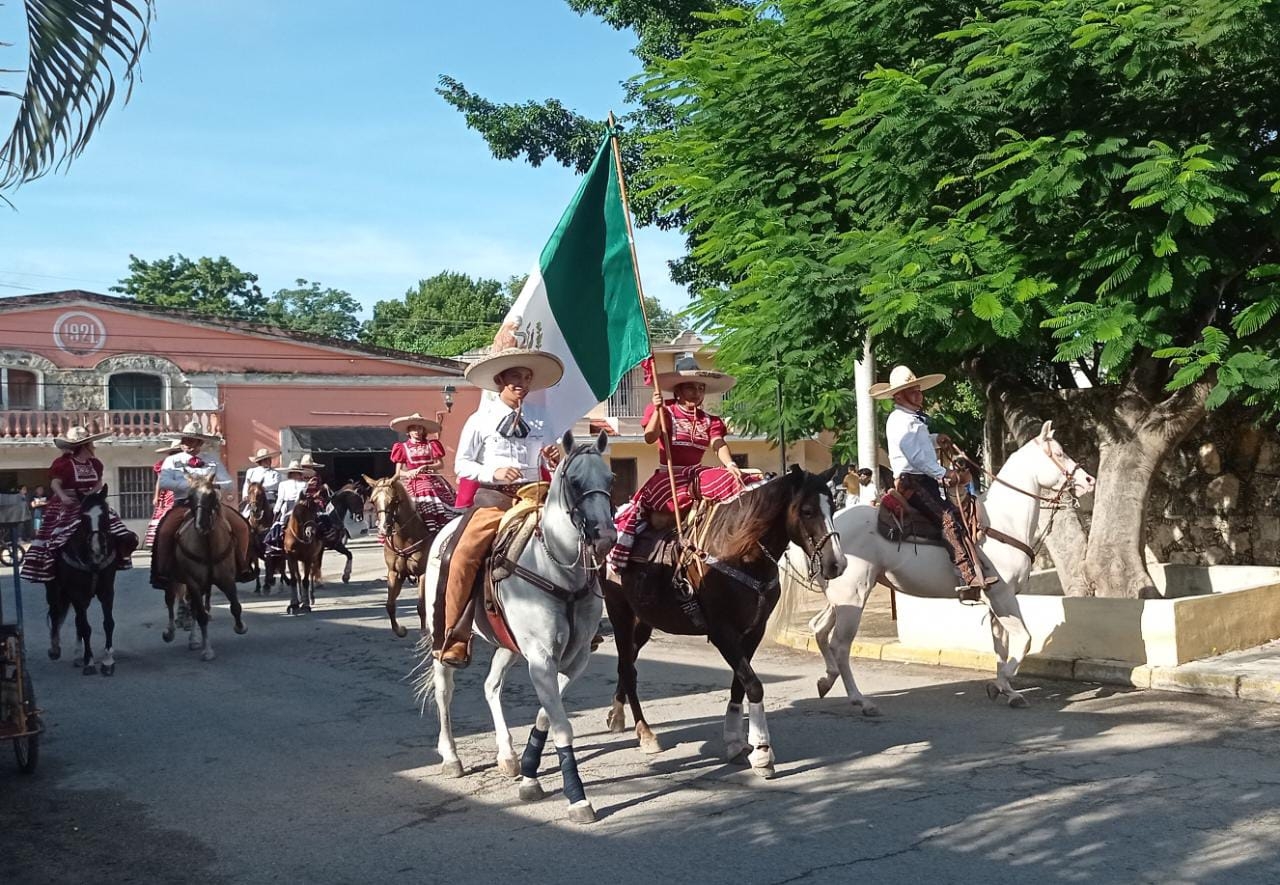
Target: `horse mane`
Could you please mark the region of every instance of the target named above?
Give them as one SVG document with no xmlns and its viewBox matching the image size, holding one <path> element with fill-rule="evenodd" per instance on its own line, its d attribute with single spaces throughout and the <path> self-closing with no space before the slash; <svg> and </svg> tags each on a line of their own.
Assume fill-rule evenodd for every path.
<svg viewBox="0 0 1280 885">
<path fill-rule="evenodd" d="M 720 504 L 713 513 L 702 548 L 721 559 L 743 561 L 754 559 L 761 555 L 759 543 L 776 523 L 780 510 L 789 504 L 792 498 L 791 479 L 784 475 L 744 491 L 733 501 Z"/>
</svg>

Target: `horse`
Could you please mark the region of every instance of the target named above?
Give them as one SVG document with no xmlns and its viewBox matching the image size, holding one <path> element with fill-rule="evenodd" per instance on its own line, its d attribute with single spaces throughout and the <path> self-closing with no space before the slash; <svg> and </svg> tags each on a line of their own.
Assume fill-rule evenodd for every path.
<svg viewBox="0 0 1280 885">
<path fill-rule="evenodd" d="M 651 754 L 662 750 L 644 716 L 637 694 L 636 659 L 654 630 L 683 635 L 706 635 L 734 673 L 724 723 L 725 755 L 730 761 L 740 758 L 750 745 L 749 764 L 761 775 L 772 777 L 775 758 L 765 716 L 763 685 L 750 664 L 780 595 L 778 561 L 791 541 L 806 552 L 811 574 L 833 579 L 844 571 L 845 559 L 832 521 L 833 503 L 829 483 L 837 467 L 816 475 L 793 465 L 789 473 L 743 491 L 735 500 L 717 505 L 709 517 L 699 546 L 708 556 L 683 565 L 632 566 L 604 583 L 604 597 L 617 648 L 618 684 L 606 722 L 612 733 L 626 730 L 625 702 L 630 704 L 641 749 Z M 748 703 L 749 732 L 744 741 L 742 706 L 744 694 Z M 691 595 L 683 595 L 674 588 L 679 581 L 687 584 Z"/>
<path fill-rule="evenodd" d="M 346 559 L 341 579 L 343 583 L 349 583 L 353 565 L 353 555 L 344 543 L 351 537 L 346 527 L 346 518 L 350 516 L 363 523 L 364 500 L 355 490 L 344 488 L 334 493 L 330 501 L 332 513 L 326 515 L 328 524 L 327 529 L 320 527 L 324 549 L 335 551 L 343 555 Z M 321 574 L 317 568 L 315 583 L 321 584 Z"/>
<path fill-rule="evenodd" d="M 317 525 L 318 507 L 311 499 L 304 497 L 295 504 L 284 524 L 283 544 L 291 588 L 291 600 L 286 612 L 290 614 L 310 613 L 315 602 L 315 582 L 319 576 L 324 548 L 324 543 Z"/>
<path fill-rule="evenodd" d="M 991 700 L 1004 699 L 1013 708 L 1027 707 L 1028 700 L 1010 684 L 1031 643 L 1016 596 L 1031 572 L 1037 527 L 1043 505 L 1052 508 L 1067 506 L 1094 489 L 1095 478 L 1069 457 L 1053 437 L 1052 422 L 1045 422 L 1038 435 L 1015 452 L 1006 462 L 985 494 L 984 503 L 990 527 L 978 547 L 1000 580 L 985 590 L 995 651 L 999 659 L 996 678 L 985 687 Z M 820 698 L 827 694 L 839 674 L 852 704 L 868 716 L 880 715 L 877 705 L 859 691 L 853 676 L 849 654 L 869 593 L 881 581 L 900 593 L 926 598 L 954 598 L 955 575 L 946 551 L 940 547 L 904 544 L 886 539 L 876 531 L 877 509 L 858 505 L 837 513 L 834 521 L 850 564 L 841 577 L 824 582 L 827 606 L 809 621 L 827 669 L 816 685 Z"/>
<path fill-rule="evenodd" d="M 170 643 L 175 635 L 174 602 L 184 590 L 200 631 L 198 640 L 192 627 L 188 643 L 190 650 L 202 649 L 202 661 L 212 661 L 215 657 L 208 633 L 212 588 L 217 586 L 229 602 L 236 634 L 246 634 L 235 577 L 234 536 L 225 516 L 221 512 L 222 505 L 217 488 L 208 477 L 191 478 L 187 498 L 188 512 L 174 534 L 173 572 L 165 597 L 169 620 L 161 638 Z"/>
<path fill-rule="evenodd" d="M 423 520 L 404 486 L 394 477 L 374 480 L 364 477 L 371 487 L 370 500 L 374 505 L 378 529 L 383 538 L 384 559 L 387 569 L 387 594 L 386 608 L 394 635 L 403 639 L 408 630 L 397 621 L 396 611 L 398 598 L 405 580 L 409 578 L 422 582 L 427 566 L 427 557 L 435 534 Z M 425 583 L 420 583 L 418 614 L 422 630 L 426 631 Z"/>
<path fill-rule="evenodd" d="M 499 770 L 506 776 L 520 776 L 519 798 L 527 802 L 545 796 L 538 779 L 538 769 L 549 733 L 554 741 L 571 819 L 581 823 L 595 821 L 595 812 L 585 793 L 577 767 L 572 727 L 563 703 L 563 691 L 584 671 L 589 659 L 591 641 L 601 620 L 602 601 L 598 591 L 598 566 L 617 539 L 610 503 L 612 472 L 602 457 L 608 442 L 604 432 L 594 441 L 575 446 L 571 431 L 560 440 L 565 454 L 554 472 L 535 534 L 519 555 L 510 576 L 498 582 L 495 593 L 514 641 L 528 662 L 530 677 L 541 705 L 521 760 L 517 760 L 501 704 L 502 683 L 517 654 L 499 644 L 485 617 L 478 617 L 474 632 L 496 646 L 484 688 L 494 722 Z M 450 712 L 455 671 L 435 662 L 429 636 L 424 636 L 418 690 L 423 703 L 434 696 L 441 724 L 438 743 L 444 776 L 463 775 L 453 736 Z M 440 532 L 431 547 L 424 587 L 436 588 L 442 549 L 462 521 L 456 518 Z M 424 623 L 433 623 L 430 611 Z"/>
<path fill-rule="evenodd" d="M 283 558 L 269 556 L 266 549 L 265 537 L 272 524 L 271 504 L 261 483 L 254 482 L 249 485 L 244 510 L 250 530 L 250 559 L 254 567 L 255 594 L 262 594 L 264 590 L 264 570 L 265 572 L 265 591 L 268 595 L 274 585 L 276 573 L 284 579 L 285 567 Z"/>
<path fill-rule="evenodd" d="M 85 676 L 99 672 L 104 676 L 112 676 L 115 671 L 113 648 L 114 619 L 113 614 L 117 553 L 115 541 L 109 533 L 110 512 L 106 502 L 107 490 L 105 485 L 99 492 L 85 496 L 80 503 L 80 523 L 59 551 L 55 566 L 55 580 L 47 584 L 46 593 L 49 609 L 50 641 L 49 658 L 57 661 L 61 656 L 60 630 L 69 608 L 74 606 L 76 633 L 83 646 L 82 655 L 74 661 Z M 91 630 L 87 609 L 95 597 L 102 608 L 106 652 L 96 668 L 91 644 Z"/>
</svg>

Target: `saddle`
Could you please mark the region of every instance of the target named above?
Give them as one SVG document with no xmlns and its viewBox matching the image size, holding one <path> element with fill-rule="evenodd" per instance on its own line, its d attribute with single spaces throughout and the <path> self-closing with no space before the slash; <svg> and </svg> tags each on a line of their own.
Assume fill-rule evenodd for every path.
<svg viewBox="0 0 1280 885">
<path fill-rule="evenodd" d="M 891 489 L 883 495 L 877 515 L 877 531 L 881 536 L 894 543 L 907 543 L 924 546 L 944 546 L 940 529 L 910 504 L 909 500 L 896 489 Z M 960 504 L 971 542 L 976 546 L 981 541 L 985 521 L 977 498 L 966 493 Z"/>
<path fill-rule="evenodd" d="M 674 568 L 678 565 L 681 549 L 674 513 L 656 512 L 648 515 L 646 527 L 636 536 L 628 558 L 628 567 L 641 569 Z M 711 515 L 715 508 L 714 502 L 698 499 L 693 506 L 681 512 L 681 525 L 687 538 L 697 538 L 703 535 Z"/>
</svg>

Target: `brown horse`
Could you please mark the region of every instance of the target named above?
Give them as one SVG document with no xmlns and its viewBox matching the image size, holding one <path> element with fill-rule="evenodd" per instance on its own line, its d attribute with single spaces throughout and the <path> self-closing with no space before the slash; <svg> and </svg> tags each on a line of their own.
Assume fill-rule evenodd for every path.
<svg viewBox="0 0 1280 885">
<path fill-rule="evenodd" d="M 310 613 L 314 604 L 315 583 L 319 579 L 324 548 L 324 542 L 317 525 L 318 507 L 312 500 L 304 497 L 295 504 L 284 525 L 283 544 L 291 585 L 291 600 L 287 612 L 291 614 Z"/>
<path fill-rule="evenodd" d="M 270 593 L 276 572 L 283 580 L 285 572 L 283 559 L 276 557 L 268 557 L 266 550 L 265 537 L 272 524 L 272 511 L 270 502 L 263 487 L 259 482 L 250 483 L 243 511 L 250 528 L 250 559 L 253 565 L 255 585 L 255 594 L 262 594 L 265 576 L 266 592 Z"/>
<path fill-rule="evenodd" d="M 388 592 L 386 608 L 394 635 L 403 639 L 408 629 L 399 624 L 396 615 L 396 606 L 404 581 L 409 577 L 419 582 L 419 597 L 417 609 L 421 630 L 426 632 L 425 589 L 422 585 L 430 547 L 438 532 L 433 530 L 423 521 L 405 487 L 395 477 L 375 480 L 365 476 L 372 489 L 369 499 L 375 510 L 378 530 L 383 537 L 384 558 L 387 568 L 387 580 Z"/>
<path fill-rule="evenodd" d="M 187 498 L 189 511 L 173 536 L 172 580 L 164 595 L 170 621 L 161 637 L 167 642 L 172 641 L 175 633 L 174 603 L 184 592 L 201 634 L 198 640 L 192 627 L 188 649 L 203 649 L 202 660 L 211 661 L 215 656 L 208 635 L 208 626 L 212 587 L 217 586 L 229 601 L 235 632 L 242 635 L 247 632 L 235 580 L 236 558 L 233 548 L 235 537 L 223 512 L 217 489 L 208 478 L 192 479 Z"/>
</svg>

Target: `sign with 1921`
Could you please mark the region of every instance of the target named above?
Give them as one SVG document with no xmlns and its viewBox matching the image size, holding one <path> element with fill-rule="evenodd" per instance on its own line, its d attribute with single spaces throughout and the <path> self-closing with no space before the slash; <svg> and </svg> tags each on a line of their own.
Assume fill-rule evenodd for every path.
<svg viewBox="0 0 1280 885">
<path fill-rule="evenodd" d="M 52 332 L 54 341 L 57 347 L 64 352 L 72 355 L 85 356 L 98 352 L 105 346 L 107 335 L 105 325 L 96 315 L 82 311 L 73 311 L 62 314 L 54 323 Z"/>
</svg>

